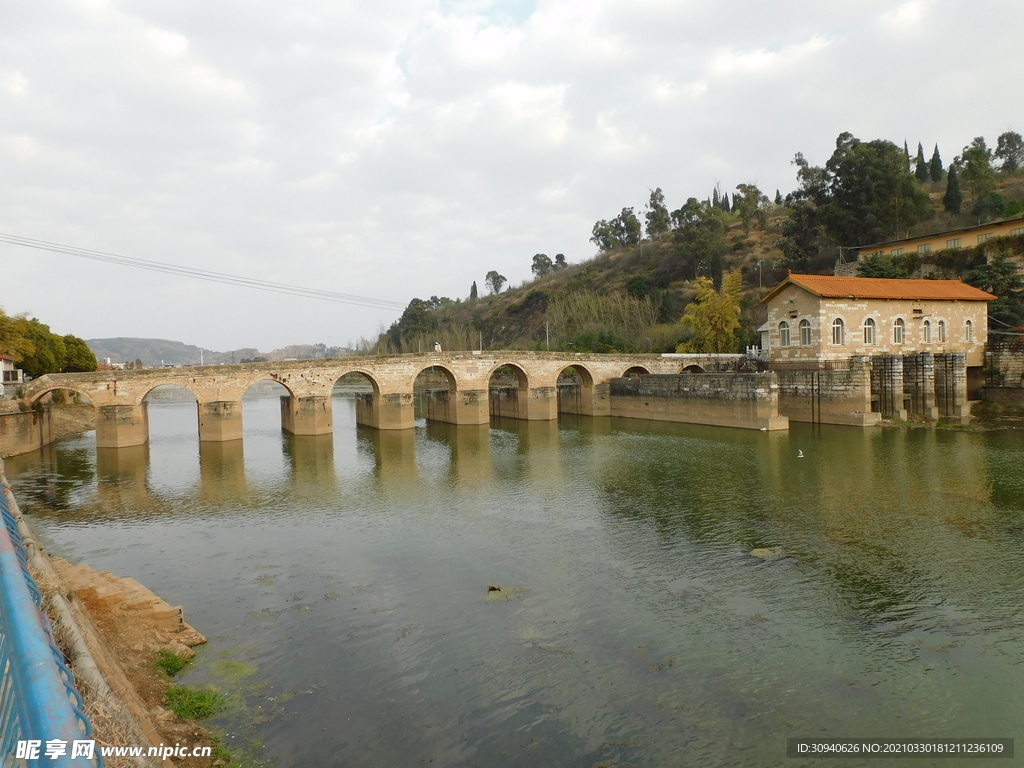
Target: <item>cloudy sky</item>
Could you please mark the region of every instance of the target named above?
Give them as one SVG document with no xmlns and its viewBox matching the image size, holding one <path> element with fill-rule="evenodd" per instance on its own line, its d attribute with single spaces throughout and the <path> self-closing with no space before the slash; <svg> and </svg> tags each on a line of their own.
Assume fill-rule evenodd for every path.
<svg viewBox="0 0 1024 768">
<path fill-rule="evenodd" d="M 946 162 L 975 136 L 1024 130 L 1020 43 L 1024 6 L 1020 0 L 779 0 L 503 0 L 288 0 L 175 0 L 0 0 L 0 232 L 208 270 L 399 302 L 432 294 L 462 297 L 493 268 L 517 283 L 529 277 L 532 254 L 563 252 L 571 263 L 592 257 L 591 226 L 626 206 L 643 207 L 652 187 L 662 186 L 670 206 L 752 181 L 770 194 L 794 188 L 793 153 L 823 164 L 840 132 L 939 147 Z M 260 292 L 0 244 L 0 304 L 9 312 L 30 311 L 57 331 L 87 337 L 133 336 L 169 338 L 218 350 L 320 342 L 339 346 L 394 320 L 400 313 Z"/>
</svg>

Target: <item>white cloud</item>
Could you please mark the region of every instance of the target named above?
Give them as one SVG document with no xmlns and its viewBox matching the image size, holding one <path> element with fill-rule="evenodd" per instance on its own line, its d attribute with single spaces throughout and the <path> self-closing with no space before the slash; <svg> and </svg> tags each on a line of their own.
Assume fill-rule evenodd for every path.
<svg viewBox="0 0 1024 768">
<path fill-rule="evenodd" d="M 642 207 L 651 187 L 662 186 L 670 206 L 748 181 L 786 192 L 795 185 L 790 160 L 796 151 L 824 163 L 839 132 L 939 145 L 947 160 L 976 135 L 994 136 L 1016 122 L 1016 33 L 1024 19 L 1024 4 L 1010 0 L 971 5 L 964 0 L 824 2 L 735 0 L 726 11 L 709 0 L 542 0 L 514 3 L 393 0 L 347 4 L 310 0 L 282 4 L 180 3 L 150 4 L 59 0 L 49 4 L 20 4 L 5 13 L 0 47 L 0 230 L 142 257 L 403 301 L 415 296 L 462 295 L 492 267 L 516 283 L 528 276 L 533 253 L 565 253 L 571 262 L 591 255 L 590 226 L 627 206 Z M 86 336 L 161 335 L 219 349 L 359 337 L 395 315 L 214 286 L 204 287 L 54 255 L 28 254 L 0 245 L 5 262 L 0 304 L 13 311 L 30 308 L 58 330 Z M 938 41 L 949 40 L 987 56 L 952 58 Z M 972 110 L 940 110 L 954 94 L 970 91 Z M 191 296 L 188 313 L 174 297 Z"/>
</svg>

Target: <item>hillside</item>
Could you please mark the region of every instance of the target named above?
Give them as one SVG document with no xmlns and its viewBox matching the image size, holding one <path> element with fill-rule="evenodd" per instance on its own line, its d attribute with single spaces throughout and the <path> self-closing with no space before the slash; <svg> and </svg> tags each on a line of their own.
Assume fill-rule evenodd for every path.
<svg viewBox="0 0 1024 768">
<path fill-rule="evenodd" d="M 112 363 L 133 362 L 140 359 L 146 367 L 165 365 L 190 365 L 199 364 L 202 355 L 202 361 L 207 364 L 225 364 L 248 361 L 258 357 L 269 360 L 300 359 L 310 359 L 318 357 L 335 357 L 347 354 L 350 350 L 321 344 L 292 345 L 269 352 L 261 352 L 255 348 L 245 348 L 222 352 L 205 349 L 171 340 L 119 337 L 103 339 L 88 339 L 86 343 L 100 362 L 106 362 L 108 357 Z"/>
<path fill-rule="evenodd" d="M 693 325 L 680 322 L 703 277 L 720 287 L 725 273 L 739 272 L 742 286 L 738 299 L 741 323 L 728 352 L 758 343 L 756 329 L 766 318 L 758 300 L 789 272 L 831 274 L 843 249 L 1019 216 L 1024 212 L 1024 141 L 1011 131 L 1000 137 L 998 152 L 990 151 L 978 137 L 954 161 L 955 174 L 942 167 L 937 148 L 931 161 L 911 160 L 903 148 L 882 139 L 863 143 L 848 133 L 839 135 L 833 156 L 824 167 L 811 166 L 799 153 L 796 159 L 798 188 L 784 197 L 777 191 L 773 202 L 753 184 L 740 184 L 732 195 L 715 190 L 706 200 L 691 199 L 670 214 L 659 187 L 639 217 L 628 207 L 610 221 L 599 220 L 592 229 L 598 254 L 576 265 L 541 253 L 533 256 L 534 279 L 502 291 L 504 278 L 493 271 L 486 276 L 490 294 L 466 299 L 414 299 L 397 322 L 377 338 L 360 341 L 360 353 L 427 352 L 438 341 L 447 350 L 490 348 L 608 352 L 673 352 L 700 342 Z M 986 282 L 994 276 L 984 272 L 994 247 L 1014 257 L 1000 268 L 1000 288 L 1018 291 L 1021 243 L 993 243 L 990 247 L 935 254 L 941 276 Z M 908 254 L 884 276 L 908 277 L 921 267 Z M 1020 324 L 1012 307 L 1003 315 L 1010 325 Z"/>
</svg>

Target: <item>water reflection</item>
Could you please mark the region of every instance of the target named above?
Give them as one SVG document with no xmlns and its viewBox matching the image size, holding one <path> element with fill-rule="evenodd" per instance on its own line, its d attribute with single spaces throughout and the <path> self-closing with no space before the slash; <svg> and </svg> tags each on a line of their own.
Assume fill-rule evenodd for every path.
<svg viewBox="0 0 1024 768">
<path fill-rule="evenodd" d="M 220 721 L 232 733 L 247 725 L 281 766 L 381 763 L 411 765 L 424 758 L 448 765 L 785 765 L 785 737 L 820 733 L 906 736 L 957 733 L 1012 735 L 1024 712 L 1024 547 L 1023 435 L 804 426 L 768 433 L 632 420 L 563 417 L 557 422 L 497 420 L 480 428 L 428 423 L 400 432 L 357 428 L 349 402 L 336 401 L 334 438 L 282 436 L 278 403 L 247 401 L 244 441 L 197 444 L 193 424 L 154 404 L 152 447 L 100 452 L 85 437 L 7 464 L 20 499 L 58 551 L 81 553 L 93 565 L 133 576 L 186 607 L 191 620 L 214 639 L 186 682 L 218 684 L 215 654 L 235 652 L 259 668 L 238 698 L 250 707 Z M 519 585 L 524 591 L 510 602 L 486 602 L 488 584 Z M 762 560 L 750 552 L 773 547 L 780 556 Z"/>
<path fill-rule="evenodd" d="M 243 440 L 232 440 L 222 442 L 206 441 L 199 443 L 200 494 L 207 502 L 227 501 L 244 497 L 247 489 Z"/>
</svg>

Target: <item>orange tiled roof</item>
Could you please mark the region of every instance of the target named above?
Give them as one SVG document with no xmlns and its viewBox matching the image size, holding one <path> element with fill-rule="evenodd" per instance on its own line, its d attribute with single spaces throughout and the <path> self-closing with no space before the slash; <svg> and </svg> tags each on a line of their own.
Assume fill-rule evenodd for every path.
<svg viewBox="0 0 1024 768">
<path fill-rule="evenodd" d="M 761 302 L 766 303 L 789 284 L 797 285 L 817 295 L 829 298 L 984 301 L 995 300 L 996 296 L 957 280 L 898 279 L 789 274 L 787 278 L 768 294 Z"/>
</svg>

